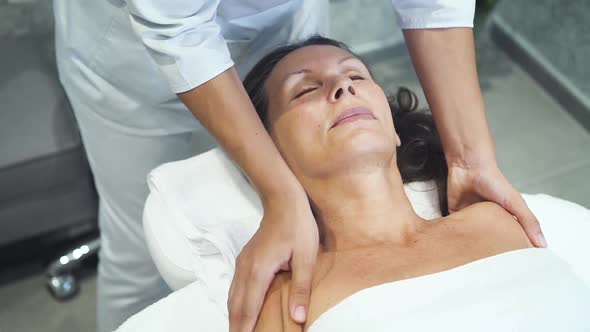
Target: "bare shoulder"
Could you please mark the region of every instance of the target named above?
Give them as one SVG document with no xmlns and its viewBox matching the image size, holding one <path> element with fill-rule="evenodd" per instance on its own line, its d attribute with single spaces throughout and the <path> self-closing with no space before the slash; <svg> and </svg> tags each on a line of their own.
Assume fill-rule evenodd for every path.
<svg viewBox="0 0 590 332">
<path fill-rule="evenodd" d="M 254 331 L 257 332 L 281 332 L 302 332 L 302 327 L 291 320 L 288 311 L 288 296 L 291 277 L 291 273 L 278 273 L 275 277 L 268 290 Z"/>
<path fill-rule="evenodd" d="M 507 250 L 514 250 L 524 248 L 534 247 L 519 222 L 508 212 L 504 208 L 497 204 L 492 202 L 480 202 L 472 205 L 456 213 L 453 219 L 463 224 L 471 230 L 479 235 L 483 238 L 489 239 L 499 245 L 505 246 Z"/>
</svg>

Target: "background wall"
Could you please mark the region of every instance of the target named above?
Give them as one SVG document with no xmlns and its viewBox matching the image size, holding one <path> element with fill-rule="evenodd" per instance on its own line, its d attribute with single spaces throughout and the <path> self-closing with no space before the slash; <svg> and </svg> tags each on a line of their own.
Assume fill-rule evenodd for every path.
<svg viewBox="0 0 590 332">
<path fill-rule="evenodd" d="M 590 57 L 590 26 L 587 22 L 590 9 L 590 1 L 573 1 L 539 0 L 530 3 L 522 1 L 504 1 L 500 2 L 493 16 L 494 35 L 496 39 L 511 56 L 518 62 L 569 112 L 590 131 L 590 68 L 587 64 Z"/>
<path fill-rule="evenodd" d="M 338 40 L 344 41 L 356 51 L 360 53 L 367 53 L 403 42 L 403 37 L 401 31 L 398 27 L 397 19 L 390 0 L 331 0 L 330 10 L 331 10 L 330 24 L 331 28 L 330 32 L 332 37 Z"/>
<path fill-rule="evenodd" d="M 38 36 L 49 35 L 53 32 L 52 0 L 0 0 L 0 37 L 19 37 L 29 35 L 34 35 Z"/>
<path fill-rule="evenodd" d="M 523 37 L 540 53 L 565 76 L 588 96 L 590 96 L 590 67 L 589 63 L 590 49 L 590 26 L 589 22 L 590 6 L 590 1 L 585 0 L 579 1 L 536 0 L 532 6 L 528 1 L 501 1 L 497 10 L 498 14 L 519 34 Z"/>
</svg>

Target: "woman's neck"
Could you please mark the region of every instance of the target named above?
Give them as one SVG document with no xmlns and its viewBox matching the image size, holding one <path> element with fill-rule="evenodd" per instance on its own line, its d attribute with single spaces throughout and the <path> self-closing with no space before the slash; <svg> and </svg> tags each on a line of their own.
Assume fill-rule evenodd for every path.
<svg viewBox="0 0 590 332">
<path fill-rule="evenodd" d="M 306 188 L 311 199 L 323 239 L 322 250 L 327 251 L 339 251 L 376 245 L 406 245 L 413 242 L 424 220 L 416 215 L 405 193 L 399 172 L 395 166 L 390 168 L 351 171 L 324 179 L 320 180 L 315 179 L 312 184 Z"/>
</svg>

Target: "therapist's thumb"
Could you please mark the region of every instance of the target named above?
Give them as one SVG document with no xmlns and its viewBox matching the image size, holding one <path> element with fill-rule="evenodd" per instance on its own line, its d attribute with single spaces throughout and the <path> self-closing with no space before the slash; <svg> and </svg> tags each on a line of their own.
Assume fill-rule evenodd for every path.
<svg viewBox="0 0 590 332">
<path fill-rule="evenodd" d="M 530 210 L 522 196 L 518 192 L 514 192 L 510 199 L 504 202 L 503 207 L 509 212 L 516 217 L 523 228 L 529 239 L 536 247 L 544 248 L 548 246 L 538 220 L 531 210 Z"/>
<path fill-rule="evenodd" d="M 292 281 L 289 290 L 289 308 L 292 319 L 298 323 L 304 323 L 306 320 L 313 274 L 313 269 L 315 265 L 316 257 L 316 253 L 306 253 L 293 254 L 291 263 Z"/>
</svg>

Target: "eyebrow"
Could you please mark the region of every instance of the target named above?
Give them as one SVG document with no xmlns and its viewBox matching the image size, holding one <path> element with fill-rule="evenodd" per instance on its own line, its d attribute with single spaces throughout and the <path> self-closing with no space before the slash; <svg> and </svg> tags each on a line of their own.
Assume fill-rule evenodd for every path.
<svg viewBox="0 0 590 332">
<path fill-rule="evenodd" d="M 297 75 L 305 73 L 309 73 L 312 71 L 308 69 L 303 69 L 287 74 L 282 81 L 282 85 L 283 84 L 291 77 L 295 75 Z M 353 55 L 350 55 L 339 60 L 337 64 L 341 64 L 352 59 L 354 59 L 360 61 L 358 58 Z"/>
</svg>

